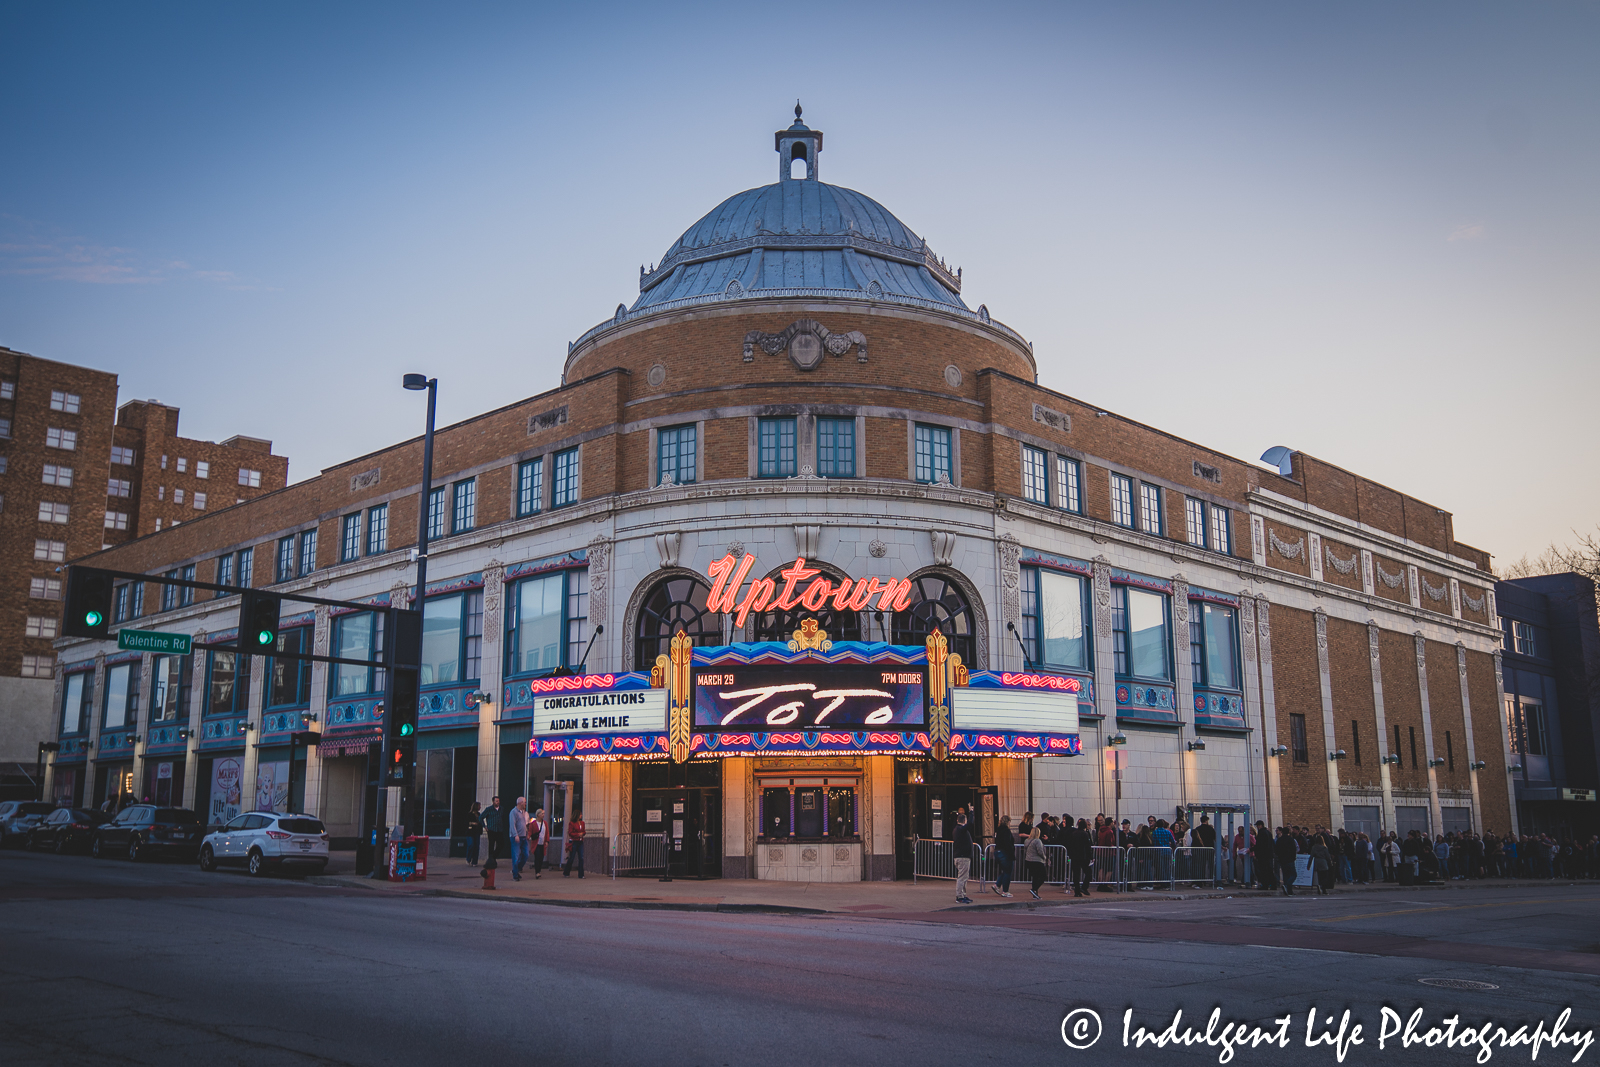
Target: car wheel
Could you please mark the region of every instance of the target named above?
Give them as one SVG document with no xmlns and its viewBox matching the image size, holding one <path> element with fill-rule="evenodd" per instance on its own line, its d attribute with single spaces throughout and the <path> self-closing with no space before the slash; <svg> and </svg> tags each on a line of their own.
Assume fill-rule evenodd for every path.
<svg viewBox="0 0 1600 1067">
<path fill-rule="evenodd" d="M 66 835 L 58 835 L 55 845 L 55 852 L 59 855 L 65 855 L 68 850 Z"/>
<path fill-rule="evenodd" d="M 140 857 L 140 840 L 136 835 L 130 838 L 127 850 L 127 859 L 131 862 L 139 863 Z"/>
<path fill-rule="evenodd" d="M 93 857 L 97 859 L 102 858 L 101 840 L 97 835 L 93 840 L 91 847 L 91 853 Z"/>
<path fill-rule="evenodd" d="M 266 866 L 264 857 L 260 850 L 252 849 L 248 855 L 247 864 L 248 873 L 254 876 L 262 876 L 266 874 Z"/>
<path fill-rule="evenodd" d="M 207 845 L 200 850 L 198 861 L 201 871 L 210 872 L 215 870 L 217 865 L 214 853 L 211 846 Z"/>
</svg>

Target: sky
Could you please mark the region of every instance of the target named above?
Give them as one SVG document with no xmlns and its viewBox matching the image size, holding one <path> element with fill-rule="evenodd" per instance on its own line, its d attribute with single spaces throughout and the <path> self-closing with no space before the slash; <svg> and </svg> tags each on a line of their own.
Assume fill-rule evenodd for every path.
<svg viewBox="0 0 1600 1067">
<path fill-rule="evenodd" d="M 861 4 L 39 4 L 0 2 L 0 345 L 118 373 L 122 396 L 179 405 L 185 437 L 269 437 L 297 479 L 420 432 L 425 408 L 398 380 L 409 370 L 438 376 L 441 425 L 557 386 L 569 342 L 637 296 L 638 267 L 656 262 L 681 232 L 730 194 L 777 179 L 771 132 L 790 123 L 795 99 L 826 138 L 819 174 L 880 201 L 964 274 L 963 296 L 1033 341 L 1041 384 L 1247 461 L 1278 444 L 1304 451 L 1454 512 L 1456 536 L 1507 563 L 1600 524 L 1595 404 L 1600 388 L 1600 10 L 1595 4 Z"/>
</svg>

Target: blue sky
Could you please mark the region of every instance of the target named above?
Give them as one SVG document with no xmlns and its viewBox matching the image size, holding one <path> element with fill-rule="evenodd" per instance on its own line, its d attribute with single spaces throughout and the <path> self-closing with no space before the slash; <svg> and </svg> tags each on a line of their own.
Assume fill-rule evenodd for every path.
<svg viewBox="0 0 1600 1067">
<path fill-rule="evenodd" d="M 1594 410 L 1600 372 L 1600 9 L 1591 4 L 1139 4 L 315 5 L 1 5 L 0 345 L 118 372 L 124 396 L 179 404 L 186 436 L 268 436 L 298 477 L 418 432 L 423 409 L 397 382 L 405 370 L 439 375 L 441 420 L 457 419 L 556 385 L 569 341 L 637 295 L 637 272 L 723 197 L 776 178 L 771 136 L 802 97 L 808 122 L 827 134 L 821 177 L 875 197 L 965 272 L 964 296 L 1033 340 L 1043 384 L 1248 460 L 1277 443 L 1301 449 L 1454 511 L 1458 538 L 1509 561 L 1600 522 Z"/>
</svg>

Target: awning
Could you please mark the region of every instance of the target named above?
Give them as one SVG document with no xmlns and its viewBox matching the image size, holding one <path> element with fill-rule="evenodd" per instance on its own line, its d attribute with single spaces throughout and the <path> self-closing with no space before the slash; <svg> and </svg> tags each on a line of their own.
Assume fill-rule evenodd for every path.
<svg viewBox="0 0 1600 1067">
<path fill-rule="evenodd" d="M 329 757 L 345 755 L 365 754 L 370 746 L 381 741 L 381 736 L 374 732 L 344 737 L 322 739 L 316 746 L 320 757 Z"/>
</svg>

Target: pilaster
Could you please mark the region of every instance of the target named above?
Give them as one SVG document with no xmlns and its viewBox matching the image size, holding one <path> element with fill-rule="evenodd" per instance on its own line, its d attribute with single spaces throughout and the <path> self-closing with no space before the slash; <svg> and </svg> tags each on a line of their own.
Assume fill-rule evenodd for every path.
<svg viewBox="0 0 1600 1067">
<path fill-rule="evenodd" d="M 1434 834 L 1442 833 L 1442 811 L 1438 793 L 1437 770 L 1433 765 L 1434 753 L 1433 733 L 1426 666 L 1426 642 L 1422 633 L 1418 630 L 1414 635 L 1421 709 L 1427 767 L 1431 827 Z"/>
<path fill-rule="evenodd" d="M 1388 729 L 1386 720 L 1381 670 L 1380 643 L 1380 629 L 1376 620 L 1369 620 L 1367 626 L 1378 756 L 1380 757 L 1379 770 L 1383 810 L 1383 826 L 1387 831 L 1395 828 L 1395 808 L 1392 786 L 1391 765 L 1385 760 L 1390 753 L 1388 746 Z"/>
<path fill-rule="evenodd" d="M 1464 643 L 1456 642 L 1456 653 L 1458 674 L 1470 787 L 1472 798 L 1472 815 L 1473 831 L 1481 835 L 1483 831 L 1483 823 L 1477 770 L 1474 766 L 1476 761 L 1475 746 L 1466 661 L 1466 649 Z"/>
<path fill-rule="evenodd" d="M 104 715 L 105 653 L 96 653 L 93 675 L 93 690 L 89 704 L 88 743 L 84 773 L 85 777 L 83 799 L 85 807 L 97 808 L 102 798 L 94 796 L 101 727 Z"/>
<path fill-rule="evenodd" d="M 207 660 L 209 653 L 202 647 L 207 639 L 207 632 L 201 629 L 192 636 L 190 695 L 187 729 L 188 733 L 184 759 L 185 768 L 182 806 L 191 810 L 196 809 L 199 750 L 202 717 L 208 694 L 205 688 Z"/>
<path fill-rule="evenodd" d="M 1186 804 L 1189 798 L 1187 783 L 1192 780 L 1198 781 L 1195 753 L 1187 749 L 1186 742 L 1196 736 L 1194 721 L 1194 686 L 1192 662 L 1188 653 L 1190 645 L 1190 621 L 1189 585 L 1185 576 L 1181 572 L 1172 577 L 1173 646 L 1176 651 L 1175 659 L 1176 703 L 1180 720 L 1187 716 L 1190 725 L 1180 728 L 1174 736 L 1176 745 L 1175 756 L 1179 771 L 1179 802 Z"/>
<path fill-rule="evenodd" d="M 135 796 L 144 799 L 144 755 L 149 739 L 149 729 L 153 720 L 154 710 L 151 705 L 153 684 L 152 653 L 147 652 L 142 654 L 138 662 L 139 677 L 133 681 L 137 686 L 139 712 L 136 717 L 130 715 L 130 731 L 139 740 L 133 745 L 132 772 Z"/>
<path fill-rule="evenodd" d="M 506 591 L 504 581 L 505 565 L 495 558 L 483 570 L 483 626 L 480 674 L 480 689 L 491 696 L 492 702 L 477 705 L 478 722 L 476 798 L 484 807 L 488 807 L 497 788 L 499 749 L 499 729 L 496 723 L 498 709 L 504 707 L 503 678 L 504 658 L 503 647 L 503 613 Z M 593 603 L 591 599 L 591 618 L 593 618 Z"/>
<path fill-rule="evenodd" d="M 1260 683 L 1259 663 L 1256 642 L 1255 602 L 1253 597 L 1241 592 L 1239 600 L 1240 639 L 1243 664 L 1243 695 L 1245 703 L 1245 719 L 1247 723 L 1254 721 L 1261 724 L 1254 732 L 1253 741 L 1261 746 L 1248 756 L 1252 766 L 1260 765 L 1264 783 L 1269 780 L 1272 772 L 1269 765 L 1275 762 L 1265 755 L 1271 742 L 1267 741 Z M 1262 796 L 1258 798 L 1252 774 L 1250 804 L 1256 817 L 1272 823 L 1271 811 L 1263 803 L 1266 790 L 1264 785 Z M 1101 775 L 1104 776 L 1104 760 L 1101 760 Z"/>
<path fill-rule="evenodd" d="M 1504 759 L 1503 765 L 1510 774 L 1509 769 L 1513 764 L 1510 743 L 1509 724 L 1505 714 L 1506 702 L 1503 675 L 1503 651 L 1496 648 L 1493 653 L 1493 659 L 1497 701 L 1499 709 L 1496 717 L 1499 721 Z M 1510 833 L 1520 835 L 1520 822 L 1514 781 L 1507 780 Z M 1493 593 L 1491 588 L 1486 594 L 1492 597 Z M 1491 603 L 1491 618 L 1493 613 Z"/>
<path fill-rule="evenodd" d="M 241 780 L 241 808 L 246 811 L 255 810 L 257 806 L 258 772 L 260 753 L 261 729 L 265 687 L 264 682 L 269 661 L 264 656 L 251 656 L 251 685 L 247 697 L 247 728 L 245 736 L 245 748 Z"/>
<path fill-rule="evenodd" d="M 1331 751 L 1337 749 L 1327 631 L 1328 615 L 1319 607 L 1314 610 L 1314 615 L 1324 740 L 1332 748 L 1316 754 L 1325 762 L 1329 795 L 1330 828 L 1343 825 L 1339 762 L 1331 758 Z"/>
<path fill-rule="evenodd" d="M 1269 604 L 1264 596 L 1256 599 L 1257 640 L 1260 659 L 1264 743 L 1269 750 L 1278 745 L 1275 693 L 1273 677 Z M 1267 765 L 1269 807 L 1277 819 L 1282 819 L 1284 810 L 1278 760 L 1268 758 Z"/>
<path fill-rule="evenodd" d="M 322 812 L 325 786 L 323 762 L 316 745 L 307 746 L 302 809 L 308 813 Z M 325 731 L 328 725 L 327 699 L 329 687 L 329 664 L 313 662 L 312 667 L 309 711 Z M 314 654 L 327 655 L 331 632 L 331 623 L 329 605 L 315 605 L 312 644 Z"/>
</svg>

